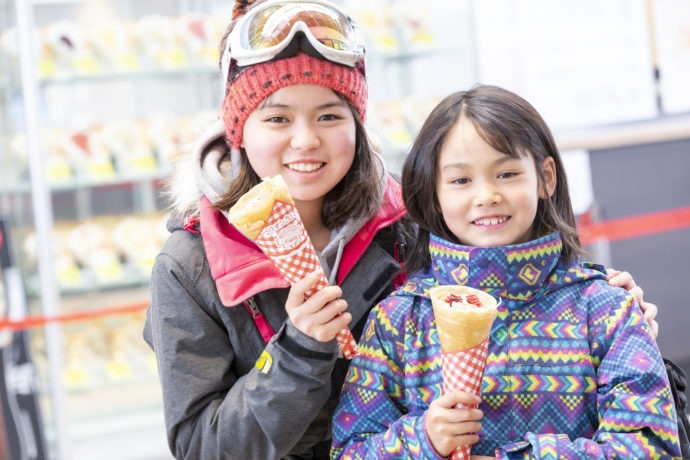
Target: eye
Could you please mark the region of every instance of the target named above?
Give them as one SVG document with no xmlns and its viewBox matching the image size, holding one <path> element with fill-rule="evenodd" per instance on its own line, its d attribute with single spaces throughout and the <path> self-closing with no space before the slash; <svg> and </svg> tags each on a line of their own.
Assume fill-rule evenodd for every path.
<svg viewBox="0 0 690 460">
<path fill-rule="evenodd" d="M 501 179 L 506 179 L 514 177 L 518 175 L 519 174 L 518 172 L 510 171 L 508 172 L 504 172 L 499 174 L 497 177 Z"/>
<path fill-rule="evenodd" d="M 271 123 L 286 123 L 290 121 L 286 118 L 287 117 L 282 116 L 273 116 L 265 119 L 266 122 Z"/>
<path fill-rule="evenodd" d="M 456 178 L 451 180 L 451 183 L 454 184 L 462 185 L 467 184 L 471 182 L 471 179 L 464 177 L 460 177 L 462 178 Z"/>
<path fill-rule="evenodd" d="M 343 117 L 337 114 L 324 114 L 325 115 L 321 115 L 319 118 L 320 121 L 328 121 L 339 120 L 343 119 Z"/>
</svg>

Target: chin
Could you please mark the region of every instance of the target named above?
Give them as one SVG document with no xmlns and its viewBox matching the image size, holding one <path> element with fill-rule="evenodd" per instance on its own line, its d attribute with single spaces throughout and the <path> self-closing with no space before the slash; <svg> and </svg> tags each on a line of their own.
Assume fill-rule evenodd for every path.
<svg viewBox="0 0 690 460">
<path fill-rule="evenodd" d="M 507 238 L 477 238 L 469 242 L 463 244 L 470 246 L 481 247 L 492 247 L 505 246 L 513 244 L 513 241 Z"/>
</svg>

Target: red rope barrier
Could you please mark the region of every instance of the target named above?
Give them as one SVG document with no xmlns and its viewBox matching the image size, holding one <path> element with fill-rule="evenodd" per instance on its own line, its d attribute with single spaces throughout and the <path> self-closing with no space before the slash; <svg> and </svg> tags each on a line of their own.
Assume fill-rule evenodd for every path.
<svg viewBox="0 0 690 460">
<path fill-rule="evenodd" d="M 148 307 L 149 302 L 143 302 L 112 307 L 97 308 L 93 309 L 62 313 L 54 316 L 46 316 L 42 315 L 28 316 L 19 320 L 12 320 L 5 318 L 0 321 L 0 329 L 24 330 L 43 326 L 50 323 L 60 323 L 92 319 L 107 316 L 134 313 L 144 310 Z"/>
<path fill-rule="evenodd" d="M 586 245 L 602 240 L 613 241 L 669 231 L 690 227 L 690 207 L 681 208 L 610 220 L 604 222 L 583 224 L 579 227 L 581 244 Z M 60 323 L 92 319 L 107 316 L 134 313 L 145 310 L 150 302 L 140 302 L 121 306 L 99 308 L 73 312 L 64 313 L 52 316 L 44 316 L 40 315 L 28 316 L 20 320 L 12 320 L 6 319 L 0 320 L 0 329 L 22 330 L 40 327 L 50 323 Z"/>
<path fill-rule="evenodd" d="M 584 246 L 602 240 L 613 241 L 659 233 L 690 227 L 690 207 L 669 210 L 622 218 L 596 223 L 589 224 L 579 227 L 580 233 L 580 241 Z"/>
</svg>

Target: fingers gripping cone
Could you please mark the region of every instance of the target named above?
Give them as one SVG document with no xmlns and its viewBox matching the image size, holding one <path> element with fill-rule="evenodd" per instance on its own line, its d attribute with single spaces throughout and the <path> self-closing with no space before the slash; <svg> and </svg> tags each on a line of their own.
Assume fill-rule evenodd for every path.
<svg viewBox="0 0 690 460">
<path fill-rule="evenodd" d="M 497 300 L 492 296 L 482 291 L 465 286 L 443 285 L 429 289 L 435 317 L 437 330 L 442 350 L 442 367 L 444 391 L 465 391 L 479 396 L 481 392 L 481 384 L 488 351 L 488 340 L 492 324 L 497 312 Z M 451 454 L 450 459 L 469 459 L 471 446 L 460 446 Z"/>
<path fill-rule="evenodd" d="M 282 177 L 278 175 L 272 178 L 267 178 L 243 195 L 229 211 L 228 218 L 232 224 L 246 236 L 254 241 L 276 267 L 287 281 L 293 284 L 302 279 L 308 274 L 318 269 L 322 272 L 317 284 L 305 293 L 306 299 L 328 284 L 313 246 Z M 349 329 L 345 326 L 335 337 L 344 358 L 351 359 L 360 354 L 356 342 Z"/>
</svg>

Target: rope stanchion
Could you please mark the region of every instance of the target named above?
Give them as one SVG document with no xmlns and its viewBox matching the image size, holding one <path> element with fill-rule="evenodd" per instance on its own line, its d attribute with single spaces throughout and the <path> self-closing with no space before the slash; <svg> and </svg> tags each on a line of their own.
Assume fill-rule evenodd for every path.
<svg viewBox="0 0 690 460">
<path fill-rule="evenodd" d="M 42 327 L 50 323 L 60 323 L 93 319 L 108 316 L 136 313 L 144 310 L 148 307 L 149 301 L 130 304 L 112 307 L 97 308 L 72 312 L 68 312 L 52 316 L 35 315 L 15 320 L 11 320 L 7 318 L 0 319 L 0 330 L 7 329 L 15 331 Z"/>
</svg>

